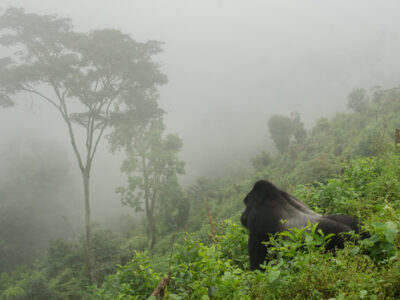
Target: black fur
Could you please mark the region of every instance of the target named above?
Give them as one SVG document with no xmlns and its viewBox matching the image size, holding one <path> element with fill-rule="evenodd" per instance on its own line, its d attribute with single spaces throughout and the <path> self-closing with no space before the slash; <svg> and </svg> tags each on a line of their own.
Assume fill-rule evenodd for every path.
<svg viewBox="0 0 400 300">
<path fill-rule="evenodd" d="M 357 219 L 346 215 L 331 215 L 323 216 L 314 212 L 298 199 L 279 189 L 268 181 L 263 180 L 255 183 L 254 187 L 247 195 L 244 200 L 246 207 L 241 217 L 241 222 L 249 231 L 248 249 L 250 260 L 250 266 L 251 270 L 258 269 L 265 259 L 267 251 L 266 247 L 261 243 L 269 239 L 269 235 L 286 230 L 293 227 L 301 228 L 307 225 L 308 220 L 313 224 L 318 222 L 318 229 L 321 229 L 325 235 L 335 233 L 326 249 L 332 249 L 336 247 L 343 248 L 345 240 L 339 233 L 353 231 L 359 234 L 361 224 Z M 369 233 L 362 233 L 362 238 L 368 237 Z M 283 224 L 280 220 L 286 220 Z"/>
</svg>

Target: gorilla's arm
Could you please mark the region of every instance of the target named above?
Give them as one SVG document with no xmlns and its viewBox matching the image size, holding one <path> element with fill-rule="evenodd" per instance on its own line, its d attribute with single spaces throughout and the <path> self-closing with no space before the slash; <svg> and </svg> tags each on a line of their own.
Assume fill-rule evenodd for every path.
<svg viewBox="0 0 400 300">
<path fill-rule="evenodd" d="M 263 237 L 259 236 L 258 237 L 250 232 L 249 236 L 248 245 L 248 250 L 250 261 L 250 270 L 260 269 L 261 270 L 260 266 L 265 260 L 267 252 L 266 246 L 261 242 L 269 240 L 268 239 L 266 234 L 263 239 Z"/>
</svg>

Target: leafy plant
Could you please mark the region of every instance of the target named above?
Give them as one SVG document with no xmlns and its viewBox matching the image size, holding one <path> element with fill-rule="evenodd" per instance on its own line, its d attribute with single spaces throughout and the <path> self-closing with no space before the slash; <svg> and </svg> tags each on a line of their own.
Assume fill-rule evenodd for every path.
<svg viewBox="0 0 400 300">
<path fill-rule="evenodd" d="M 160 278 L 160 275 L 154 271 L 150 264 L 149 257 L 144 253 L 135 252 L 136 254 L 132 261 L 124 266 L 118 266 L 117 272 L 106 279 L 101 287 L 94 286 L 89 289 L 90 299 L 119 299 L 134 300 L 147 299 L 157 285 Z"/>
<path fill-rule="evenodd" d="M 368 251 L 370 256 L 379 261 L 386 261 L 393 259 L 397 259 L 396 255 L 398 254 L 396 246 L 396 240 L 398 232 L 398 224 L 390 221 L 383 223 L 379 222 L 371 223 L 370 230 L 372 234 L 370 238 L 366 239 L 361 242 L 362 248 Z"/>
</svg>

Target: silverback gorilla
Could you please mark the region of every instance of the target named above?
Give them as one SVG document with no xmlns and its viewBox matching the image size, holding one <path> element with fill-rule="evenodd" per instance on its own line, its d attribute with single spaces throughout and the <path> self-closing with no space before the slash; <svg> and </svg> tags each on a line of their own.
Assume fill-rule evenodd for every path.
<svg viewBox="0 0 400 300">
<path fill-rule="evenodd" d="M 287 193 L 279 189 L 271 183 L 264 180 L 255 183 L 254 187 L 247 195 L 244 200 L 246 208 L 241 217 L 241 222 L 245 227 L 249 229 L 248 250 L 250 259 L 250 266 L 251 270 L 258 269 L 265 259 L 267 251 L 266 246 L 261 243 L 269 239 L 269 234 L 274 234 L 295 227 L 300 228 L 306 226 L 309 219 L 312 225 L 318 221 L 318 229 L 321 229 L 325 235 L 332 233 L 335 234 L 327 246 L 328 250 L 335 247 L 344 248 L 344 238 L 337 233 L 353 231 L 359 233 L 361 224 L 357 219 L 346 215 L 327 215 L 325 216 L 315 213 L 299 200 Z M 368 237 L 368 233 L 364 233 L 361 238 Z M 281 222 L 281 220 L 286 220 L 286 222 Z"/>
</svg>

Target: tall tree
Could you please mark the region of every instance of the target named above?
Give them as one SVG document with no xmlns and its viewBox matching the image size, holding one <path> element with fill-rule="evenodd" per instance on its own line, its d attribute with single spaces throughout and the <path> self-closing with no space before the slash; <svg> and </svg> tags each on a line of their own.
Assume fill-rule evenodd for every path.
<svg viewBox="0 0 400 300">
<path fill-rule="evenodd" d="M 0 17 L 0 44 L 16 51 L 0 60 L 0 104 L 11 105 L 16 94 L 23 92 L 36 96 L 34 100 L 41 100 L 51 104 L 60 115 L 65 123 L 73 150 L 82 176 L 84 191 L 86 249 L 86 265 L 91 282 L 95 282 L 94 258 L 91 243 L 89 187 L 91 170 L 98 145 L 104 136 L 106 128 L 111 125 L 113 119 L 126 120 L 139 116 L 138 122 L 145 122 L 146 118 L 159 113 L 156 102 L 158 96 L 157 87 L 166 82 L 166 77 L 159 70 L 159 65 L 153 61 L 153 56 L 161 52 L 160 43 L 156 41 L 141 43 L 135 41 L 128 35 L 112 29 L 95 30 L 88 33 L 74 32 L 70 19 L 49 15 L 41 15 L 26 13 L 23 9 L 9 8 Z M 83 126 L 83 139 L 77 138 L 76 129 Z"/>
<path fill-rule="evenodd" d="M 365 111 L 368 105 L 369 101 L 366 90 L 364 89 L 355 89 L 348 95 L 347 100 L 348 100 L 347 107 L 351 109 L 356 112 L 361 112 Z"/>
<path fill-rule="evenodd" d="M 304 124 L 300 118 L 300 113 L 296 112 L 291 113 L 291 118 L 285 116 L 279 115 L 275 115 L 270 118 L 268 122 L 269 131 L 277 149 L 281 153 L 286 153 L 289 147 L 291 138 L 294 137 L 297 142 L 301 143 L 307 138 L 307 134 L 304 128 Z"/>
<path fill-rule="evenodd" d="M 292 132 L 292 123 L 290 118 L 285 116 L 279 115 L 274 115 L 269 119 L 268 124 L 269 129 L 272 139 L 274 142 L 276 147 L 280 153 L 286 153 L 289 147 L 290 139 Z"/>
<path fill-rule="evenodd" d="M 137 211 L 144 211 L 147 220 L 149 239 L 149 247 L 150 251 L 154 247 L 156 239 L 156 222 L 155 215 L 158 205 L 162 205 L 161 201 L 163 196 L 161 192 L 165 189 L 165 184 L 177 184 L 176 175 L 184 173 L 184 163 L 178 158 L 178 154 L 182 146 L 182 142 L 178 136 L 170 134 L 163 138 L 164 127 L 161 120 L 153 121 L 148 127 L 143 127 L 142 130 L 134 132 L 132 137 L 132 132 L 126 131 L 123 134 L 120 130 L 117 135 L 111 137 L 112 143 L 116 148 L 123 147 L 127 150 L 128 158 L 124 161 L 121 170 L 128 174 L 128 186 L 116 189 L 121 195 L 121 200 L 123 204 L 131 206 Z"/>
<path fill-rule="evenodd" d="M 307 133 L 305 129 L 304 128 L 304 124 L 301 120 L 300 115 L 301 114 L 297 112 L 293 112 L 292 115 L 292 121 L 291 119 L 292 127 L 292 133 L 297 142 L 302 142 L 306 139 L 307 135 Z"/>
</svg>

